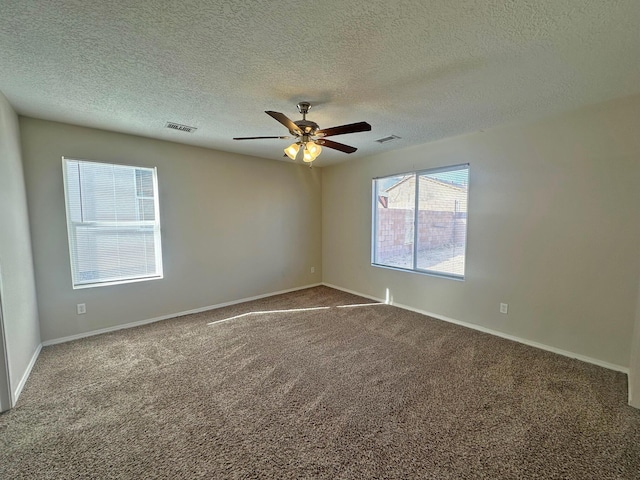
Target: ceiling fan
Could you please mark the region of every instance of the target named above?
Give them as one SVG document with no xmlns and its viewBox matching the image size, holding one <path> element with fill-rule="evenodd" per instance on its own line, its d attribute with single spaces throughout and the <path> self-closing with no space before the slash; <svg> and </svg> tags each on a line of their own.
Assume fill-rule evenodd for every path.
<svg viewBox="0 0 640 480">
<path fill-rule="evenodd" d="M 292 136 L 276 136 L 242 137 L 232 138 L 236 140 L 272 139 L 288 139 L 295 138 L 295 142 L 288 147 L 284 149 L 285 155 L 294 160 L 301 159 L 305 162 L 310 163 L 320 154 L 323 146 L 349 154 L 355 152 L 357 148 L 330 140 L 325 137 L 366 131 L 370 131 L 372 126 L 365 122 L 358 122 L 324 129 L 320 129 L 317 123 L 306 119 L 307 114 L 311 107 L 310 102 L 301 102 L 296 105 L 303 117 L 302 120 L 292 121 L 283 113 L 272 111 L 264 111 L 270 116 L 285 126 Z"/>
</svg>

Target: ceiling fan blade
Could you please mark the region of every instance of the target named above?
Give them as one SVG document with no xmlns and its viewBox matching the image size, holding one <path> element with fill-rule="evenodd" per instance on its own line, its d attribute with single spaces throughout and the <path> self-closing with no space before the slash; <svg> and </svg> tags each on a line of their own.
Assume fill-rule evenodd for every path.
<svg viewBox="0 0 640 480">
<path fill-rule="evenodd" d="M 325 137 L 353 133 L 366 131 L 370 131 L 372 127 L 366 122 L 358 122 L 356 123 L 350 124 L 323 129 L 317 131 L 316 134 Z"/>
<path fill-rule="evenodd" d="M 347 145 L 329 140 L 324 139 L 320 139 L 315 142 L 322 146 L 338 150 L 348 154 L 355 152 L 357 148 Z"/>
<path fill-rule="evenodd" d="M 299 135 L 303 133 L 298 126 L 285 115 L 283 113 L 272 111 L 264 111 L 269 115 L 276 120 L 282 124 L 293 134 Z"/>
<path fill-rule="evenodd" d="M 293 137 L 285 136 L 259 136 L 257 137 L 237 137 L 232 139 L 235 140 L 245 140 L 264 139 L 288 139 Z"/>
</svg>

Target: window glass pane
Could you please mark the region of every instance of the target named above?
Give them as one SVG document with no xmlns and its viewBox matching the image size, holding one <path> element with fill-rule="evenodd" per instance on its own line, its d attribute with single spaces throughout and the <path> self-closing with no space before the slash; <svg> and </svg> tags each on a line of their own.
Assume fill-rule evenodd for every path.
<svg viewBox="0 0 640 480">
<path fill-rule="evenodd" d="M 151 198 L 142 198 L 138 200 L 138 209 L 139 219 L 142 221 L 155 221 L 155 199 Z"/>
<path fill-rule="evenodd" d="M 155 169 L 65 159 L 65 188 L 70 252 L 74 287 L 95 285 L 105 283 L 162 277 L 162 266 L 160 234 L 156 189 Z"/>
<path fill-rule="evenodd" d="M 109 222 L 133 220 L 137 220 L 137 210 L 135 180 L 132 167 L 77 161 L 69 161 L 67 165 L 67 200 L 69 210 L 74 221 L 92 222 L 103 221 Z"/>
<path fill-rule="evenodd" d="M 442 172 L 419 174 L 418 199 L 417 269 L 458 276 L 464 276 L 466 236 L 468 176 L 468 167 Z"/>
<path fill-rule="evenodd" d="M 415 202 L 415 174 L 393 176 L 376 180 L 375 184 L 376 194 L 375 256 L 374 263 L 402 268 L 413 268 L 414 256 L 414 224 Z"/>
<path fill-rule="evenodd" d="M 414 172 L 373 179 L 374 209 L 372 264 L 459 278 L 464 278 L 465 264 L 468 194 L 469 164 Z"/>
<path fill-rule="evenodd" d="M 77 251 L 76 255 L 78 283 L 89 283 L 128 278 L 146 276 L 155 272 L 154 232 L 152 227 L 129 229 L 116 229 L 107 227 L 85 226 L 76 226 Z"/>
<path fill-rule="evenodd" d="M 154 197 L 153 179 L 153 172 L 147 169 L 144 170 L 140 169 L 136 169 L 136 181 L 137 197 Z"/>
</svg>

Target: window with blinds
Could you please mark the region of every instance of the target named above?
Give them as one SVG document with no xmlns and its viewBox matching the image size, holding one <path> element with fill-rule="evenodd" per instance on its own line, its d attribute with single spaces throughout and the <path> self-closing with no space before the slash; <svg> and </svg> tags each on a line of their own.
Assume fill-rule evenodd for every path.
<svg viewBox="0 0 640 480">
<path fill-rule="evenodd" d="M 469 165 L 465 164 L 373 179 L 373 215 L 372 264 L 375 265 L 463 279 L 465 270 L 468 194 Z"/>
<path fill-rule="evenodd" d="M 67 221 L 73 288 L 82 288 L 162 278 L 162 262 L 160 224 L 156 169 L 94 162 L 63 158 L 63 167 Z"/>
</svg>

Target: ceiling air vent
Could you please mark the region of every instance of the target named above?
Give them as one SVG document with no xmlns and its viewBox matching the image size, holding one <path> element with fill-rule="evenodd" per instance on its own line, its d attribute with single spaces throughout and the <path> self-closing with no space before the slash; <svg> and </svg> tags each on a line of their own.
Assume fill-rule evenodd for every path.
<svg viewBox="0 0 640 480">
<path fill-rule="evenodd" d="M 386 137 L 385 137 L 375 140 L 377 142 L 382 144 L 385 143 L 393 141 L 399 139 L 401 139 L 402 138 L 396 135 L 391 135 Z"/>
<path fill-rule="evenodd" d="M 168 128 L 188 133 L 192 133 L 198 129 L 195 127 L 180 124 L 172 122 L 167 122 L 165 126 L 167 128 Z"/>
</svg>

